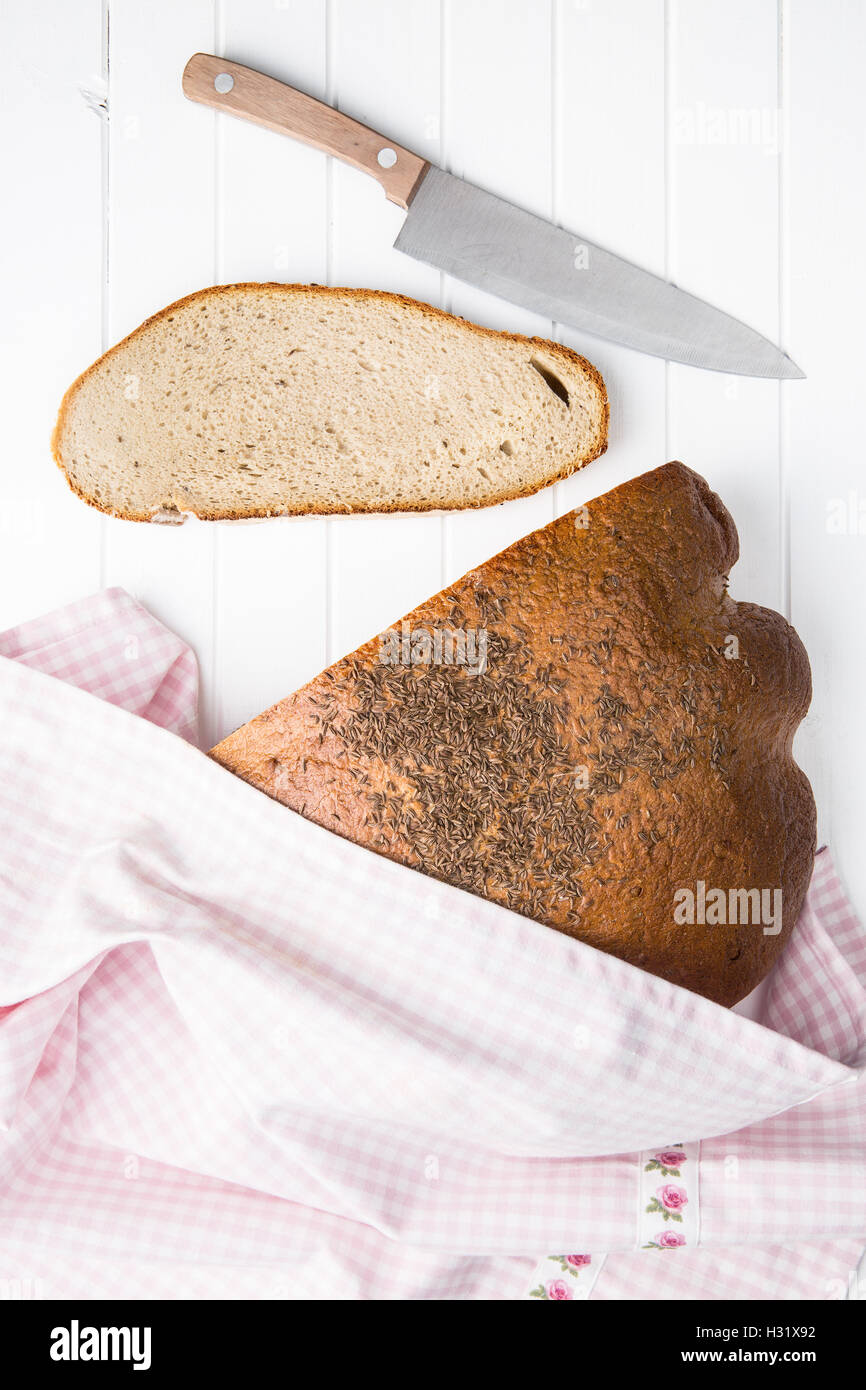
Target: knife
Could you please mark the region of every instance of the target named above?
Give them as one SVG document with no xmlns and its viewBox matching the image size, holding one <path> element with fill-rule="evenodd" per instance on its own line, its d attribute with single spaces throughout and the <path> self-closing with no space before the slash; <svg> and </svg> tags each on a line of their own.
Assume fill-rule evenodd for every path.
<svg viewBox="0 0 866 1390">
<path fill-rule="evenodd" d="M 197 52 L 183 72 L 183 90 L 187 98 L 291 136 L 374 176 L 390 200 L 408 212 L 394 247 L 460 279 L 554 320 L 655 356 L 731 374 L 770 378 L 802 378 L 805 374 L 775 344 L 746 325 L 692 295 L 571 232 L 447 172 L 315 98 L 252 69 L 216 56 Z"/>
</svg>

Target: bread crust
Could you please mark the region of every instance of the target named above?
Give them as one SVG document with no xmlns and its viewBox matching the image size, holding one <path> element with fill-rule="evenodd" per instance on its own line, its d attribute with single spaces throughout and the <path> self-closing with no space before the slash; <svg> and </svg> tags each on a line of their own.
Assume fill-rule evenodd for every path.
<svg viewBox="0 0 866 1390">
<path fill-rule="evenodd" d="M 673 462 L 599 497 L 583 508 L 526 537 L 414 610 L 406 620 L 411 631 L 485 626 L 490 654 L 484 675 L 423 664 L 409 668 L 382 664 L 379 638 L 366 644 L 210 750 L 223 766 L 303 815 L 369 849 L 502 904 L 727 1006 L 739 1001 L 764 978 L 792 932 L 809 882 L 815 846 L 815 808 L 809 783 L 791 757 L 792 736 L 810 704 L 809 661 L 795 632 L 778 613 L 729 598 L 725 581 L 739 551 L 734 522 L 702 477 Z M 778 934 L 765 934 L 763 922 L 679 925 L 673 916 L 676 891 L 781 890 L 783 920 Z M 588 781 L 576 788 L 572 774 L 583 766 Z"/>
<path fill-rule="evenodd" d="M 419 300 L 394 292 L 374 289 L 274 282 L 239 282 L 226 285 L 207 287 L 180 298 L 151 316 L 103 354 L 74 381 L 64 394 L 51 438 L 52 455 L 72 491 L 85 502 L 106 514 L 123 520 L 154 523 L 154 514 L 104 507 L 72 478 L 63 460 L 63 439 L 71 406 L 79 390 L 99 369 L 127 346 L 178 309 L 201 300 L 223 297 L 238 291 L 252 291 L 283 296 L 315 294 L 330 298 L 338 297 L 359 302 L 385 302 L 418 311 L 435 320 L 457 322 L 466 330 L 478 335 L 542 348 L 548 355 L 587 375 L 599 391 L 603 417 L 596 439 L 588 455 L 582 455 L 550 477 L 542 486 L 549 486 L 566 478 L 604 453 L 608 442 L 609 402 L 604 381 L 597 368 L 582 356 L 564 345 L 546 339 L 510 333 L 488 328 Z M 462 502 L 453 508 L 398 505 L 372 508 L 342 507 L 338 504 L 314 512 L 303 508 L 224 510 L 189 509 L 199 520 L 226 521 L 272 517 L 427 513 L 433 511 L 478 509 L 532 495 L 541 488 L 508 491 L 486 501 Z"/>
</svg>

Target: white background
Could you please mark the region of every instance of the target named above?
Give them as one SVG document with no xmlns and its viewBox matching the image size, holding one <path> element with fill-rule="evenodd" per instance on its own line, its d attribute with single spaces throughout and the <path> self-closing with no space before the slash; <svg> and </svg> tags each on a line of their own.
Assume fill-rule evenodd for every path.
<svg viewBox="0 0 866 1390">
<path fill-rule="evenodd" d="M 706 476 L 735 516 L 742 543 L 732 594 L 778 608 L 794 621 L 811 656 L 816 696 L 795 748 L 815 787 L 821 825 L 860 913 L 866 917 L 866 858 L 862 846 L 866 751 L 861 724 L 866 673 L 860 599 L 866 568 L 863 420 L 866 216 L 863 91 L 866 62 L 866 3 L 849 0 L 227 0 L 2 0 L 3 262 L 0 626 L 6 627 L 105 585 L 123 585 L 194 646 L 202 669 L 204 735 L 210 744 L 501 546 L 623 480 L 676 456 Z M 51 460 L 48 439 L 62 390 L 94 357 L 170 300 L 207 284 L 240 280 L 314 281 L 398 289 L 493 326 L 550 336 L 553 325 L 407 259 L 391 248 L 403 217 L 372 180 L 278 136 L 188 103 L 180 92 L 181 69 L 195 50 L 218 52 L 306 88 L 435 161 L 670 278 L 779 340 L 809 376 L 787 384 L 737 379 L 663 363 L 564 329 L 561 337 L 597 362 L 612 397 L 609 453 L 572 479 L 529 500 L 450 518 L 350 518 L 156 528 L 105 519 L 72 497 Z M 844 535 L 831 530 L 838 501 L 851 513 Z"/>
</svg>

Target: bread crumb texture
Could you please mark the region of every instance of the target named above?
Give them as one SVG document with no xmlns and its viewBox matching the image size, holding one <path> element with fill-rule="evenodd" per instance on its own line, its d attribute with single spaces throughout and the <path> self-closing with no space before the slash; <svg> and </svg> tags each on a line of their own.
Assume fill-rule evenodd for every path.
<svg viewBox="0 0 866 1390">
<path fill-rule="evenodd" d="M 606 448 L 608 408 L 603 380 L 591 364 L 560 344 L 490 331 L 413 300 L 385 292 L 274 284 L 244 284 L 206 289 L 167 307 L 103 356 L 74 383 L 62 402 L 53 440 L 54 455 L 75 492 L 102 511 L 133 520 L 178 521 L 189 513 L 207 519 L 384 511 L 414 511 L 478 507 L 530 494 L 583 466 Z"/>
<path fill-rule="evenodd" d="M 727 575 L 739 552 L 734 522 L 704 480 L 677 462 L 637 478 L 520 541 L 415 610 L 395 631 L 485 633 L 486 663 L 384 662 L 382 638 L 372 640 L 211 750 L 222 765 L 291 808 L 370 849 L 541 922 L 727 1006 L 748 994 L 769 971 L 793 929 L 810 878 L 815 844 L 815 807 L 809 784 L 791 757 L 791 742 L 810 700 L 810 667 L 799 638 L 779 614 L 727 596 Z M 725 894 L 756 890 L 782 894 L 778 933 L 766 932 L 769 920 L 677 922 L 674 908 L 679 889 L 699 895 L 699 883 Z"/>
</svg>

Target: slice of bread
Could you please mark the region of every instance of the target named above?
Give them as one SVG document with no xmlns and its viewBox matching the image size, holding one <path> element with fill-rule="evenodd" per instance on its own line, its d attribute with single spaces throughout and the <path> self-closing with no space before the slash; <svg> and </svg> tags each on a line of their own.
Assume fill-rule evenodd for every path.
<svg viewBox="0 0 866 1390">
<path fill-rule="evenodd" d="M 101 510 L 131 520 L 233 519 L 285 515 L 439 510 L 485 506 L 532 493 L 566 476 L 604 452 L 607 440 L 608 404 L 603 381 L 595 367 L 570 349 L 547 340 L 494 332 L 399 295 L 379 291 L 278 284 L 241 284 L 204 289 L 162 310 L 100 358 L 66 391 L 53 436 L 53 454 L 76 494 Z"/>
</svg>

